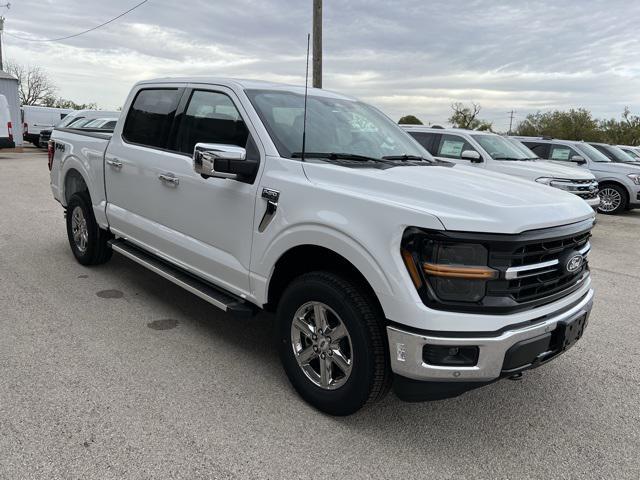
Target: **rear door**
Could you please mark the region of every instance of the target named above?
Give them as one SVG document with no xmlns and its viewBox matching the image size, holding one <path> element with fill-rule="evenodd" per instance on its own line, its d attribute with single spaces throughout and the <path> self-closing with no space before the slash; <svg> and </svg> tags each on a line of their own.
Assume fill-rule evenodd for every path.
<svg viewBox="0 0 640 480">
<path fill-rule="evenodd" d="M 164 214 L 158 203 L 158 194 L 167 195 L 167 191 L 161 187 L 158 175 L 173 160 L 178 162 L 183 160 L 182 156 L 168 149 L 169 139 L 173 129 L 178 106 L 184 91 L 184 87 L 176 86 L 142 88 L 137 91 L 124 121 L 118 125 L 105 154 L 105 179 L 107 202 L 107 218 L 113 231 L 150 250 L 159 250 L 162 246 Z"/>
</svg>

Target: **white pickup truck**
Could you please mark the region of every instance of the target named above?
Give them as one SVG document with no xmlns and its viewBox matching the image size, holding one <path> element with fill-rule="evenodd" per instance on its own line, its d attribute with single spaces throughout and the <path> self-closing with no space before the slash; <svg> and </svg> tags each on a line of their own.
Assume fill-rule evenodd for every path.
<svg viewBox="0 0 640 480">
<path fill-rule="evenodd" d="M 277 312 L 277 348 L 289 380 L 303 398 L 318 409 L 334 415 L 347 415 L 382 397 L 392 385 L 400 399 L 415 401 L 451 397 L 502 378 L 521 376 L 523 371 L 546 363 L 568 349 L 581 337 L 591 311 L 593 294 L 587 260 L 595 212 L 585 202 L 573 195 L 525 180 L 436 160 L 391 120 L 372 107 L 349 97 L 310 88 L 307 102 L 303 88 L 263 82 L 208 78 L 143 81 L 133 87 L 112 135 L 56 128 L 49 148 L 52 193 L 65 209 L 70 249 L 82 265 L 105 263 L 114 250 L 233 315 L 250 315 L 263 309 Z"/>
</svg>

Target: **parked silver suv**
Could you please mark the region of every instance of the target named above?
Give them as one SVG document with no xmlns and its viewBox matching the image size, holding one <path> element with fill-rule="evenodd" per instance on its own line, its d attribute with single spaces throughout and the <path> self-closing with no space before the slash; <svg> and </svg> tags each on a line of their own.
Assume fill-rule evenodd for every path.
<svg viewBox="0 0 640 480">
<path fill-rule="evenodd" d="M 519 140 L 532 150 L 538 157 L 565 164 L 570 163 L 589 169 L 595 176 L 599 183 L 601 203 L 597 211 L 607 214 L 616 214 L 632 208 L 640 208 L 640 166 L 624 163 L 613 162 L 596 148 L 585 142 L 554 139 L 546 137 L 519 137 L 514 137 Z"/>
</svg>

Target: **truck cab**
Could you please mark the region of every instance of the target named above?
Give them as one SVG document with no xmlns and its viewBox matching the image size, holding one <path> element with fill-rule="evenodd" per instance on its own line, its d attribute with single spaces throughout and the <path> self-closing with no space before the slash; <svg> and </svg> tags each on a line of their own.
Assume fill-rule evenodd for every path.
<svg viewBox="0 0 640 480">
<path fill-rule="evenodd" d="M 52 193 L 65 209 L 69 246 L 76 260 L 87 267 L 108 261 L 113 253 L 123 255 L 230 314 L 242 318 L 262 310 L 275 313 L 275 348 L 293 388 L 311 405 L 332 415 L 347 415 L 382 398 L 391 387 L 404 400 L 430 400 L 451 397 L 540 366 L 560 356 L 580 339 L 587 325 L 593 301 L 588 259 L 594 211 L 579 197 L 534 182 L 434 159 L 422 146 L 377 109 L 351 97 L 328 91 L 257 81 L 197 77 L 150 80 L 134 85 L 112 134 L 68 128 L 54 130 L 50 144 Z"/>
</svg>

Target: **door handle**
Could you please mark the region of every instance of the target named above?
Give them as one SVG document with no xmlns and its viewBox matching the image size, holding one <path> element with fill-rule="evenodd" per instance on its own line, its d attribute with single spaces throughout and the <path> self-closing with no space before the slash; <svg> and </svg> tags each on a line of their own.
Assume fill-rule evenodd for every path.
<svg viewBox="0 0 640 480">
<path fill-rule="evenodd" d="M 109 165 L 113 167 L 118 169 L 122 168 L 123 164 L 123 163 L 116 159 L 107 159 L 106 162 Z"/>
<path fill-rule="evenodd" d="M 161 174 L 158 176 L 159 180 L 165 184 L 169 184 L 175 186 L 179 185 L 179 180 L 175 175 L 170 173 L 165 173 L 167 174 Z"/>
</svg>

